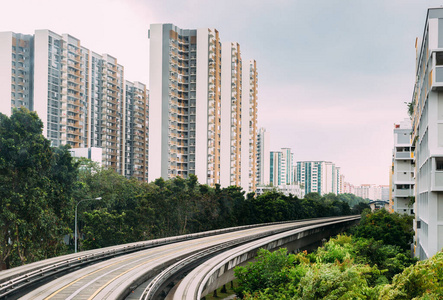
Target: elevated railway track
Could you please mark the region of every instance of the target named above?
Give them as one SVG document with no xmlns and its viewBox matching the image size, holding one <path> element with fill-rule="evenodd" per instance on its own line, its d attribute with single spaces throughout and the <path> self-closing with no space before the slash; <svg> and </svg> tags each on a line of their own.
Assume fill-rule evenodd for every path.
<svg viewBox="0 0 443 300">
<path fill-rule="evenodd" d="M 173 299 L 198 299 L 233 278 L 233 268 L 252 259 L 259 248 L 276 249 L 280 247 L 286 247 L 292 250 L 302 249 L 327 237 L 335 234 L 359 221 L 359 216 L 329 218 L 305 220 L 245 226 L 128 244 L 82 252 L 59 257 L 0 272 L 0 299 Z"/>
</svg>

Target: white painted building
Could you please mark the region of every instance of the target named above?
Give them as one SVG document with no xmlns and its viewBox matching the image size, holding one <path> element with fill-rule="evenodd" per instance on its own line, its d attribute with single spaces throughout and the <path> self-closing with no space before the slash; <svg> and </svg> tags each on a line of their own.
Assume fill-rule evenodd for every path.
<svg viewBox="0 0 443 300">
<path fill-rule="evenodd" d="M 258 185 L 264 186 L 270 184 L 270 133 L 265 130 L 265 128 L 260 128 L 258 133 L 257 140 L 257 179 Z"/>
<path fill-rule="evenodd" d="M 412 97 L 412 103 L 414 107 L 412 122 L 412 145 L 415 149 L 416 182 L 415 186 L 416 194 L 415 200 L 416 205 L 415 209 L 416 223 L 415 255 L 421 259 L 426 259 L 434 255 L 443 248 L 443 8 L 430 8 L 427 13 L 425 25 L 421 42 L 416 41 L 416 80 Z"/>
<path fill-rule="evenodd" d="M 415 188 L 414 190 L 415 182 L 414 173 L 415 169 L 414 154 L 414 149 L 411 144 L 411 139 L 412 125 L 411 120 L 408 118 L 399 123 L 394 125 L 394 144 L 392 162 L 392 177 L 391 181 L 392 187 L 391 199 L 392 210 L 399 213 L 411 215 L 414 215 L 414 210 L 412 204 L 411 199 L 415 194 Z"/>
</svg>

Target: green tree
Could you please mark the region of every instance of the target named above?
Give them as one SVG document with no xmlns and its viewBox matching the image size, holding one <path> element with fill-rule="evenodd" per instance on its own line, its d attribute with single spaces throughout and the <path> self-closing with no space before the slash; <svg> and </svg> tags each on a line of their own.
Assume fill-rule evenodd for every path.
<svg viewBox="0 0 443 300">
<path fill-rule="evenodd" d="M 15 109 L 10 118 L 0 113 L 0 262 L 12 266 L 23 264 L 59 254 L 63 249 L 62 237 L 69 231 L 68 220 L 73 211 L 72 207 L 73 183 L 77 175 L 77 167 L 73 162 L 67 147 L 52 148 L 49 141 L 42 134 L 43 124 L 35 112 L 29 112 L 26 108 Z"/>
<path fill-rule="evenodd" d="M 287 255 L 287 249 L 280 249 L 274 252 L 269 251 L 264 249 L 260 249 L 257 254 L 257 257 L 254 263 L 250 263 L 244 267 L 240 266 L 235 268 L 235 276 L 238 280 L 238 287 L 234 290 L 239 297 L 243 297 L 247 294 L 250 294 L 257 291 L 267 290 L 268 293 L 272 294 L 282 286 L 288 283 L 295 276 L 290 276 L 291 269 L 294 268 L 295 256 L 291 255 Z M 304 275 L 302 270 L 302 272 L 297 273 L 297 278 L 301 278 Z"/>
<path fill-rule="evenodd" d="M 370 239 L 379 240 L 386 244 L 394 245 L 398 246 L 405 251 L 409 250 L 414 233 L 412 227 L 412 223 L 413 217 L 399 214 L 397 213 L 390 213 L 383 209 L 382 210 L 378 210 L 372 213 L 368 210 L 365 210 L 362 215 L 361 221 L 355 230 L 355 236 Z"/>
<path fill-rule="evenodd" d="M 412 299 L 426 299 L 433 300 L 442 299 L 443 291 L 443 252 L 439 252 L 433 257 L 427 260 L 421 261 L 414 265 L 407 268 L 401 273 L 394 277 L 392 284 L 386 285 L 382 290 L 380 294 L 380 299 L 389 300 Z"/>
</svg>

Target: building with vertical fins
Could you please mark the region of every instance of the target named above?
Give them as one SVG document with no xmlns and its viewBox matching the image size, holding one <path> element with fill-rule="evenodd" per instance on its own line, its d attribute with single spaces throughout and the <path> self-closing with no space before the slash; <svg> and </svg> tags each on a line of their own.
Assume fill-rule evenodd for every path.
<svg viewBox="0 0 443 300">
<path fill-rule="evenodd" d="M 257 73 L 255 60 L 248 69 L 248 75 L 253 78 L 248 82 L 247 90 L 253 90 L 248 94 L 247 107 L 242 101 L 242 62 L 239 43 L 221 43 L 218 30 L 208 28 L 194 29 L 182 29 L 172 24 L 151 24 L 149 33 L 150 43 L 150 64 L 149 173 L 149 181 L 161 177 L 165 179 L 177 176 L 185 178 L 194 173 L 201 183 L 213 185 L 219 184 L 224 187 L 231 185 L 242 186 L 246 189 L 253 188 L 255 180 L 255 159 L 250 165 L 243 162 L 242 150 L 249 152 L 249 148 L 243 149 L 246 145 L 242 145 L 242 137 L 246 138 L 246 144 L 251 143 L 251 152 L 256 151 L 256 133 L 257 91 Z M 247 116 L 248 124 L 244 124 L 242 109 L 249 112 L 249 106 L 253 107 L 252 112 Z"/>
<path fill-rule="evenodd" d="M 36 30 L 33 36 L 6 32 L 0 32 L 0 79 L 2 99 L 11 99 L 0 104 L 0 112 L 9 115 L 14 107 L 24 107 L 36 111 L 43 123 L 43 135 L 51 141 L 52 146 L 69 145 L 75 149 L 90 149 L 86 151 L 76 150 L 72 153 L 90 153 L 92 149 L 101 148 L 101 165 L 115 170 L 120 174 L 144 180 L 147 178 L 148 140 L 146 132 L 148 123 L 148 95 L 145 85 L 138 83 L 128 83 L 128 93 L 125 92 L 124 67 L 118 63 L 117 59 L 107 54 L 100 55 L 82 46 L 80 40 L 68 34 L 60 35 L 49 30 Z M 94 150 L 94 160 L 98 152 Z"/>
<path fill-rule="evenodd" d="M 271 184 L 270 183 L 270 134 L 265 128 L 260 128 L 258 132 L 257 139 L 257 177 L 257 185 L 263 186 Z"/>
<path fill-rule="evenodd" d="M 443 8 L 431 8 L 428 9 L 421 42 L 416 41 L 416 77 L 411 103 L 413 107 L 411 145 L 415 150 L 415 214 L 416 222 L 415 255 L 421 259 L 428 259 L 443 248 Z"/>
<path fill-rule="evenodd" d="M 271 151 L 270 154 L 270 180 L 269 178 L 270 185 L 274 186 L 278 186 L 282 184 L 282 152 L 278 151 Z"/>
<path fill-rule="evenodd" d="M 296 163 L 296 167 L 294 172 L 296 173 L 295 177 L 297 181 L 304 189 L 306 194 L 313 192 L 320 193 L 318 194 L 322 195 L 330 193 L 339 194 L 340 192 L 340 168 L 335 166 L 335 164 L 331 162 L 321 161 L 300 161 Z"/>
<path fill-rule="evenodd" d="M 282 148 L 281 151 L 270 151 L 270 177 L 269 181 L 273 186 L 288 185 L 293 184 L 293 174 L 292 176 L 293 168 L 293 154 L 290 148 Z"/>
</svg>

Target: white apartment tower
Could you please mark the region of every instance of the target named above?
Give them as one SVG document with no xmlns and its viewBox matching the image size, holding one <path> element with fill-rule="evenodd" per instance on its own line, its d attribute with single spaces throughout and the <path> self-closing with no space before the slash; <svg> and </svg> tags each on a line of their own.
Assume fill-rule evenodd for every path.
<svg viewBox="0 0 443 300">
<path fill-rule="evenodd" d="M 421 259 L 426 259 L 434 255 L 443 248 L 443 8 L 430 8 L 427 13 L 423 36 L 421 43 L 416 42 L 416 80 L 412 97 L 412 103 L 414 107 L 412 122 L 412 145 L 415 149 L 416 182 L 415 187 L 416 192 L 415 203 L 416 228 L 415 255 Z"/>
<path fill-rule="evenodd" d="M 265 130 L 265 128 L 260 128 L 258 132 L 257 139 L 257 184 L 262 186 L 265 185 L 269 185 L 270 181 L 270 133 Z"/>
<path fill-rule="evenodd" d="M 270 152 L 270 183 L 274 186 L 287 185 L 291 185 L 293 182 L 293 154 L 290 148 L 282 148 L 281 151 L 274 151 Z"/>
<path fill-rule="evenodd" d="M 391 184 L 392 210 L 399 213 L 411 215 L 414 215 L 413 207 L 410 205 L 412 196 L 414 198 L 414 188 L 415 182 L 414 173 L 415 169 L 414 156 L 414 150 L 411 144 L 411 135 L 412 127 L 411 120 L 408 118 L 399 124 L 394 124 L 394 145 L 392 163 L 392 182 Z"/>
<path fill-rule="evenodd" d="M 270 177 L 269 181 L 272 186 L 277 186 L 282 185 L 282 170 L 281 172 L 282 166 L 282 152 L 278 151 L 271 151 L 270 154 Z"/>
<path fill-rule="evenodd" d="M 220 182 L 221 108 L 221 46 L 218 32 L 213 29 L 201 29 L 195 30 L 181 29 L 171 24 L 152 24 L 149 31 L 150 45 L 150 127 L 149 138 L 150 142 L 149 177 L 150 181 L 160 177 L 165 179 L 177 176 L 186 177 L 190 174 L 195 174 L 201 182 L 213 185 Z"/>
</svg>

